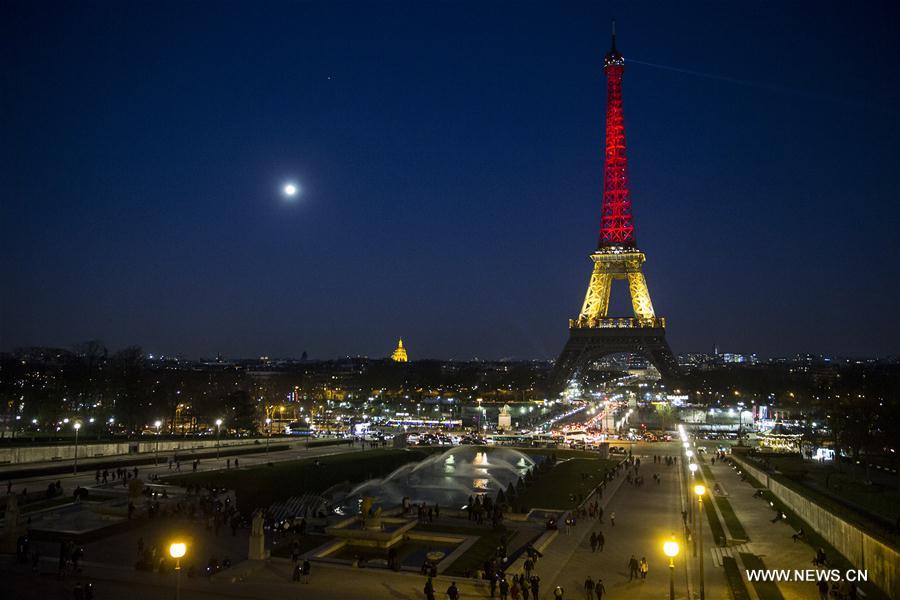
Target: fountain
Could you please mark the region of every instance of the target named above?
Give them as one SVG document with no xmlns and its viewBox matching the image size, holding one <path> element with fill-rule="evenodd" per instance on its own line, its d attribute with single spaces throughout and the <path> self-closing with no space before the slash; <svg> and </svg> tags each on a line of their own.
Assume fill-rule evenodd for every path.
<svg viewBox="0 0 900 600">
<path fill-rule="evenodd" d="M 521 452 L 510 448 L 488 448 L 469 446 L 463 446 L 450 449 L 418 463 L 403 465 L 384 478 L 369 480 L 353 488 L 340 503 L 342 510 L 351 514 L 357 512 L 360 497 L 371 496 L 376 504 L 386 507 L 396 507 L 406 496 L 413 503 L 423 502 L 450 507 L 458 507 L 467 503 L 469 496 L 481 494 L 493 495 L 513 484 L 535 464 L 534 460 Z"/>
</svg>

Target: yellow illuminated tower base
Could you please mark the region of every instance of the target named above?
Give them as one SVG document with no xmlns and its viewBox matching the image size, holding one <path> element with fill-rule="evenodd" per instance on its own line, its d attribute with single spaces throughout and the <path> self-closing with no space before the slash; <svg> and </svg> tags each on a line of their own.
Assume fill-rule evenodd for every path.
<svg viewBox="0 0 900 600">
<path fill-rule="evenodd" d="M 645 259 L 645 254 L 635 249 L 604 248 L 595 252 L 591 257 L 595 264 L 581 312 L 577 320 L 570 321 L 570 327 L 665 327 L 664 319 L 656 319 L 652 303 L 641 267 Z M 610 294 L 613 280 L 627 280 L 635 319 L 607 319 Z"/>
<path fill-rule="evenodd" d="M 625 352 L 642 354 L 655 366 L 665 380 L 674 380 L 679 374 L 678 366 L 665 338 L 665 318 L 656 317 L 642 268 L 645 258 L 644 253 L 632 247 L 602 247 L 591 255 L 594 267 L 579 317 L 569 321 L 570 337 L 555 365 L 551 387 L 561 389 L 571 377 L 591 363 L 606 355 Z M 615 280 L 627 280 L 633 311 L 633 317 L 609 317 L 608 313 L 611 290 Z"/>
</svg>

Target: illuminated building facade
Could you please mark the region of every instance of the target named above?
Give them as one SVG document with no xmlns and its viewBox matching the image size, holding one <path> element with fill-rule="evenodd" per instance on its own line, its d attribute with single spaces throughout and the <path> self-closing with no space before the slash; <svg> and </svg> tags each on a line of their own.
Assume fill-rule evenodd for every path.
<svg viewBox="0 0 900 600">
<path fill-rule="evenodd" d="M 615 30 L 613 25 L 612 47 L 604 62 L 608 93 L 606 123 L 606 138 L 601 222 L 598 248 L 591 256 L 594 266 L 579 318 L 570 320 L 570 337 L 556 364 L 553 376 L 553 387 L 559 389 L 577 372 L 591 362 L 613 353 L 632 352 L 644 355 L 667 380 L 678 375 L 678 366 L 665 338 L 665 319 L 656 315 L 642 269 L 646 256 L 637 248 L 628 179 L 622 89 L 625 60 L 616 48 Z M 610 317 L 608 313 L 611 288 L 614 280 L 627 280 L 633 311 L 633 317 Z"/>
<path fill-rule="evenodd" d="M 404 363 L 408 362 L 408 357 L 407 352 L 403 345 L 402 339 L 399 339 L 397 347 L 391 355 L 391 359 L 395 362 L 400 362 Z"/>
</svg>

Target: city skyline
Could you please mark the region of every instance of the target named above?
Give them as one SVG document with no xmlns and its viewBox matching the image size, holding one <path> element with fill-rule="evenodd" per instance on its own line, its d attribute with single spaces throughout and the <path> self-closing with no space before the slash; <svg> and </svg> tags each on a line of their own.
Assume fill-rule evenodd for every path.
<svg viewBox="0 0 900 600">
<path fill-rule="evenodd" d="M 193 356 L 388 356 L 398 336 L 409 344 L 411 357 L 553 359 L 565 341 L 567 319 L 577 312 L 597 235 L 603 169 L 604 55 L 609 46 L 609 6 L 495 8 L 380 10 L 364 7 L 349 21 L 318 5 L 281 5 L 209 15 L 205 9 L 164 4 L 139 9 L 7 5 L 4 29 L 4 145 L 0 272 L 8 286 L 0 305 L 0 347 L 63 346 L 98 337 L 113 349 L 139 343 L 149 352 Z M 705 20 L 668 6 L 651 15 L 618 9 L 619 47 L 629 62 L 623 85 L 635 219 L 656 306 L 668 320 L 668 337 L 676 355 L 719 347 L 771 356 L 808 352 L 847 356 L 897 355 L 898 254 L 894 229 L 897 144 L 887 123 L 896 122 L 896 78 L 888 60 L 898 45 L 886 24 L 897 9 L 885 3 L 862 15 L 836 3 L 816 15 L 795 6 L 778 10 L 702 8 Z M 281 189 L 297 184 L 298 197 L 284 198 Z M 220 27 L 190 28 L 206 17 Z M 612 308 L 624 309 L 626 298 L 617 294 Z"/>
</svg>

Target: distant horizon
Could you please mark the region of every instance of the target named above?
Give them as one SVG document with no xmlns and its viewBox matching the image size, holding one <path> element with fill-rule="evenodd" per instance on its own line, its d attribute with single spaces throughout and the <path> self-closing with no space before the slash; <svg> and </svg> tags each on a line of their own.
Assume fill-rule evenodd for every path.
<svg viewBox="0 0 900 600">
<path fill-rule="evenodd" d="M 104 345 L 109 355 L 127 348 L 140 347 L 145 357 L 152 360 L 161 359 L 173 359 L 189 361 L 214 361 L 220 359 L 230 361 L 289 360 L 298 361 L 302 360 L 302 349 L 297 355 L 281 355 L 267 354 L 249 355 L 217 353 L 208 355 L 201 354 L 197 355 L 151 351 L 139 343 L 113 347 Z M 887 360 L 900 358 L 900 354 L 870 355 L 856 355 L 835 353 L 804 351 L 765 355 L 758 352 L 736 350 L 720 347 L 718 355 L 735 354 L 748 356 L 755 355 L 761 361 L 807 355 L 841 361 L 846 360 Z M 512 356 L 498 357 L 471 356 L 467 358 L 455 357 L 416 356 L 412 354 L 407 362 L 426 361 L 466 362 L 553 362 L 557 358 L 519 357 Z M 359 358 L 370 360 L 390 360 L 393 348 L 384 355 L 377 355 L 361 353 L 332 355 L 327 357 L 319 356 L 307 351 L 307 361 L 332 361 Z M 89 341 L 97 341 L 103 344 L 102 340 L 92 339 L 65 345 L 52 344 L 48 345 L 39 344 L 23 345 L 0 349 L 0 353 L 13 354 L 17 351 L 37 348 L 65 350 L 73 353 L 76 345 Z M 679 351 L 673 348 L 674 355 L 701 354 L 713 356 L 712 349 Z M 408 344 L 404 337 L 404 347 L 409 351 Z"/>
</svg>

